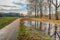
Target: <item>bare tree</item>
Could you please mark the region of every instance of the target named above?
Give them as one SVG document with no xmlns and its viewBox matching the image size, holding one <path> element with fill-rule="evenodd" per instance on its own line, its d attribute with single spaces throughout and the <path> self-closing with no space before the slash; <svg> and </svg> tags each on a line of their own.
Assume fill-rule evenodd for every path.
<svg viewBox="0 0 60 40">
<path fill-rule="evenodd" d="M 56 20 L 59 20 L 58 15 L 58 9 L 60 6 L 60 4 L 58 4 L 58 0 L 55 0 L 55 4 L 53 1 L 51 1 L 55 8 L 55 14 Z M 56 40 L 57 29 L 57 25 L 55 23 L 55 27 L 54 36 L 55 39 L 53 40 Z"/>
<path fill-rule="evenodd" d="M 34 10 L 32 11 L 35 12 L 35 19 L 37 16 L 37 2 L 38 4 L 37 0 L 29 0 L 30 4 L 30 9 Z M 35 23 L 35 29 L 36 27 L 36 21 Z"/>
<path fill-rule="evenodd" d="M 55 14 L 56 20 L 59 20 L 58 15 L 58 8 L 60 7 L 60 3 L 59 5 L 58 0 L 55 0 L 55 4 L 53 1 L 54 0 L 51 1 L 55 8 Z"/>
<path fill-rule="evenodd" d="M 44 17 L 43 16 L 43 4 L 44 0 L 39 0 L 39 4 L 40 12 L 40 18 Z M 40 22 L 40 31 L 42 31 L 42 22 Z"/>
<path fill-rule="evenodd" d="M 52 4 L 51 0 L 47 0 L 49 9 L 49 19 L 51 19 L 51 4 Z M 50 34 L 50 24 L 49 22 L 48 34 L 49 36 Z"/>
</svg>

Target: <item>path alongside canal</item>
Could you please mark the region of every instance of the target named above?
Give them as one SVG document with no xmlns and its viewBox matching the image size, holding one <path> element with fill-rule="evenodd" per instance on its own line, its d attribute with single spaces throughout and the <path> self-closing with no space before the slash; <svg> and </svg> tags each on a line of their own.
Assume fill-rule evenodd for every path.
<svg viewBox="0 0 60 40">
<path fill-rule="evenodd" d="M 19 29 L 20 19 L 18 19 L 16 20 L 2 29 L 0 31 L 0 40 L 17 40 L 17 36 Z"/>
</svg>

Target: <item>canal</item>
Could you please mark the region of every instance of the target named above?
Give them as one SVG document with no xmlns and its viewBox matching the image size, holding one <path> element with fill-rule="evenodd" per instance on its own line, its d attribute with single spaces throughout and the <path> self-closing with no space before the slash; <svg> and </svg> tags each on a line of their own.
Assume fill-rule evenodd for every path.
<svg viewBox="0 0 60 40">
<path fill-rule="evenodd" d="M 60 40 L 60 25 L 57 25 L 57 31 L 55 28 L 55 24 L 51 23 L 50 22 L 50 26 L 49 28 L 49 23 L 48 22 L 44 22 L 43 24 L 42 22 L 42 26 L 41 30 L 42 28 L 41 33 L 42 31 L 45 35 L 49 35 L 50 32 L 50 36 L 55 40 Z M 39 31 L 40 31 L 40 22 L 30 21 L 25 21 L 25 24 L 23 24 L 27 27 L 31 27 L 34 28 Z M 55 37 L 56 35 L 56 39 Z M 49 29 L 50 29 L 50 30 L 49 31 Z M 55 33 L 56 33 L 56 34 L 55 35 Z"/>
</svg>

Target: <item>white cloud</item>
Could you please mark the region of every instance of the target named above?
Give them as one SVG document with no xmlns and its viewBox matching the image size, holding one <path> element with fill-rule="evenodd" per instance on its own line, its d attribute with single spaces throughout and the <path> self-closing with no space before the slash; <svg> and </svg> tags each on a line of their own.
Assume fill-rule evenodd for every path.
<svg viewBox="0 0 60 40">
<path fill-rule="evenodd" d="M 16 0 L 15 2 L 27 4 L 27 0 Z"/>
<path fill-rule="evenodd" d="M 15 0 L 0 0 L 0 5 L 14 5 L 11 3 Z"/>
<path fill-rule="evenodd" d="M 27 3 L 26 0 L 0 0 L 0 5 L 8 5 L 13 6 L 14 5 L 13 2 L 25 3 Z"/>
<path fill-rule="evenodd" d="M 2 8 L 7 10 L 16 9 L 14 10 L 19 9 L 21 9 L 23 7 L 18 5 L 13 4 L 13 2 L 16 2 L 27 3 L 26 0 L 0 0 L 0 5 L 4 5 L 13 6 L 17 6 L 12 8 L 13 7 L 5 7 L 1 6 L 3 7 L 0 6 L 1 8 L 0 9 L 2 9 Z"/>
</svg>

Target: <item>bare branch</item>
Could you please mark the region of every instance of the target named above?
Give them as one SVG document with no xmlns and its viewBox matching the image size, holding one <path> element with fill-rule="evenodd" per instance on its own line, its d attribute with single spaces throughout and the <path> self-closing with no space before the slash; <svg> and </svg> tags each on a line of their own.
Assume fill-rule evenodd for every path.
<svg viewBox="0 0 60 40">
<path fill-rule="evenodd" d="M 60 4 L 59 4 L 57 8 L 59 8 L 60 6 Z"/>
<path fill-rule="evenodd" d="M 51 1 L 54 6 L 56 6 L 53 1 Z"/>
</svg>

